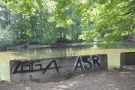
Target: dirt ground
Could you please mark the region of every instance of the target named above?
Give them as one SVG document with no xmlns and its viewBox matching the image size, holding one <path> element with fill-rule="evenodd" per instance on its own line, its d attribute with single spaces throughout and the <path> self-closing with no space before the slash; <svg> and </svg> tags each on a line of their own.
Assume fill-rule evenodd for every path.
<svg viewBox="0 0 135 90">
<path fill-rule="evenodd" d="M 111 70 L 96 71 L 81 73 L 82 74 L 72 76 L 70 79 L 60 81 L 56 82 L 38 82 L 30 81 L 17 83 L 13 82 L 9 82 L 1 81 L 0 84 L 0 90 L 135 90 L 135 70 L 116 70 L 115 69 Z"/>
</svg>

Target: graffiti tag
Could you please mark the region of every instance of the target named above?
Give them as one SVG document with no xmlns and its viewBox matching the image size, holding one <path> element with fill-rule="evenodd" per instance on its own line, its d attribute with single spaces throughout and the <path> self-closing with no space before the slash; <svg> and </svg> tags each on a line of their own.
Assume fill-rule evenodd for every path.
<svg viewBox="0 0 135 90">
<path fill-rule="evenodd" d="M 42 66 L 41 61 L 37 60 L 33 61 L 17 61 L 16 66 L 13 72 L 13 74 L 18 73 L 25 73 L 29 72 L 42 71 L 43 75 L 48 69 L 56 69 L 56 70 L 59 74 L 59 69 L 57 65 L 57 62 L 54 60 L 51 61 L 47 66 L 43 68 L 43 64 Z M 54 67 L 51 67 L 52 64 L 54 64 Z"/>
<path fill-rule="evenodd" d="M 102 67 L 101 65 L 99 56 L 95 55 L 91 55 L 93 56 L 78 56 L 77 61 L 75 65 L 74 72 L 84 71 L 89 70 L 98 69 Z"/>
</svg>

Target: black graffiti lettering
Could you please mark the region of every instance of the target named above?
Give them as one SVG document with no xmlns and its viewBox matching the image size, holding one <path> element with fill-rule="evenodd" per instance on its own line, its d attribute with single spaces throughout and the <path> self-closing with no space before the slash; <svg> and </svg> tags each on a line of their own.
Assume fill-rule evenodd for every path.
<svg viewBox="0 0 135 90">
<path fill-rule="evenodd" d="M 59 73 L 59 70 L 57 64 L 55 60 L 54 60 L 50 62 L 43 71 L 42 73 L 44 74 L 48 69 L 51 69 L 55 68 L 58 73 Z M 55 66 L 56 67 L 50 68 L 49 68 L 53 62 Z"/>
<path fill-rule="evenodd" d="M 74 73 L 75 72 L 79 70 L 77 69 L 82 70 L 84 71 L 84 67 L 83 66 L 81 57 L 79 56 L 76 64 L 74 69 Z"/>
<path fill-rule="evenodd" d="M 29 68 L 28 71 L 32 70 L 31 69 L 31 66 L 30 65 L 26 65 L 24 66 Z"/>
<path fill-rule="evenodd" d="M 59 69 L 57 65 L 57 62 L 54 60 L 53 60 L 44 68 L 43 69 L 42 64 L 36 64 L 37 62 L 40 63 L 42 62 L 37 60 L 35 61 L 17 61 L 16 66 L 13 72 L 13 74 L 18 73 L 23 73 L 32 72 L 39 71 L 43 71 L 43 75 L 48 69 L 56 69 L 56 70 L 59 74 Z M 54 62 L 54 67 L 49 67 L 53 64 Z M 36 68 L 33 68 L 34 67 Z M 38 67 L 40 68 L 37 68 Z"/>
<path fill-rule="evenodd" d="M 102 67 L 100 62 L 100 58 L 98 56 L 94 55 L 92 56 L 79 56 L 78 60 L 77 58 L 77 63 L 75 65 L 74 72 L 77 72 L 78 70 L 79 69 L 83 71 L 88 70 L 98 69 Z"/>
<path fill-rule="evenodd" d="M 18 69 L 21 64 L 21 61 L 17 61 L 17 64 L 14 70 L 13 74 L 18 72 Z M 21 66 L 21 72 L 23 69 L 22 68 L 24 67 Z"/>
<path fill-rule="evenodd" d="M 93 62 L 90 61 L 90 56 L 82 56 L 82 59 L 85 70 L 88 70 L 93 69 Z"/>
<path fill-rule="evenodd" d="M 29 61 L 26 61 L 21 63 L 22 64 L 21 67 L 21 71 L 32 71 L 33 70 L 32 65 L 33 67 L 33 63 Z M 27 68 L 28 66 L 28 70 Z M 25 70 L 25 68 L 26 68 L 26 69 Z"/>
<path fill-rule="evenodd" d="M 41 68 L 39 70 L 43 69 L 42 68 L 42 64 L 37 64 L 34 66 L 39 66 Z"/>
<path fill-rule="evenodd" d="M 95 55 L 93 55 L 92 58 L 94 64 L 94 68 L 101 68 L 101 63 L 99 61 L 99 57 Z"/>
<path fill-rule="evenodd" d="M 37 62 L 41 62 L 39 61 L 18 61 L 17 65 L 13 73 L 23 73 L 36 71 L 38 70 L 33 70 L 33 63 Z M 27 67 L 28 67 L 28 68 L 27 69 Z M 19 71 L 19 69 L 20 69 L 20 70 Z"/>
</svg>

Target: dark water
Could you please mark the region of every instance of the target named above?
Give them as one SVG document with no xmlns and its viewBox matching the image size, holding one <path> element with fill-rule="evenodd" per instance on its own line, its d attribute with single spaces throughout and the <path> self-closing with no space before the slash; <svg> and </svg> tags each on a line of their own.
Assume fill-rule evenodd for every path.
<svg viewBox="0 0 135 90">
<path fill-rule="evenodd" d="M 108 64 L 109 68 L 115 67 L 119 67 L 120 61 L 120 53 L 123 52 L 129 52 L 133 51 L 124 47 L 118 47 L 114 49 L 98 49 L 95 47 L 90 47 L 86 46 L 88 47 L 64 47 L 50 48 L 34 49 L 18 50 L 12 50 L 1 52 L 0 53 L 0 62 L 1 60 L 0 67 L 1 65 L 0 72 L 0 79 L 3 80 L 8 80 L 9 82 L 10 78 L 9 63 L 10 60 L 19 59 L 39 59 L 44 58 L 61 57 L 65 57 L 74 56 L 85 55 L 102 54 L 107 54 L 108 56 Z"/>
</svg>

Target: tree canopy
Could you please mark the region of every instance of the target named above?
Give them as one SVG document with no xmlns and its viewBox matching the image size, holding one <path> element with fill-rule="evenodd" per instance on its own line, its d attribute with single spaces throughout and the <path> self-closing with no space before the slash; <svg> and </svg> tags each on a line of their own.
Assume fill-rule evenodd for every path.
<svg viewBox="0 0 135 90">
<path fill-rule="evenodd" d="M 80 26 L 83 27 L 87 25 L 91 25 L 91 27 L 89 28 L 84 28 L 87 29 L 82 36 L 82 38 L 86 40 L 87 44 L 88 43 L 92 41 L 97 41 L 99 45 L 100 44 L 104 46 L 109 47 L 108 45 L 117 41 L 118 42 L 122 41 L 129 35 L 134 34 L 135 20 L 135 0 L 2 0 L 2 2 L 0 2 L 1 5 L 6 6 L 9 10 L 10 8 L 11 12 L 21 13 L 26 17 L 30 15 L 35 15 L 36 11 L 36 10 L 43 11 L 48 10 L 46 11 L 52 15 L 48 18 L 49 23 L 50 22 L 56 22 L 56 27 L 68 27 L 71 25 L 77 25 L 77 23 L 75 20 L 76 17 L 80 17 Z"/>
</svg>

